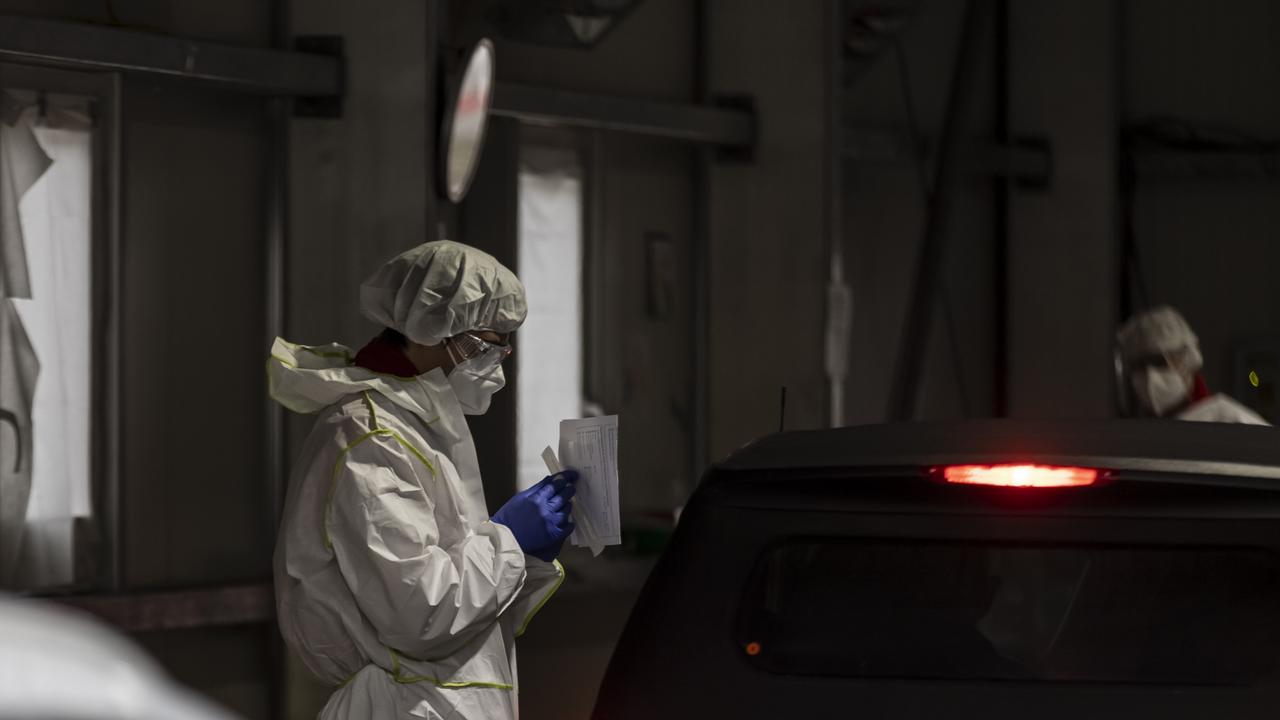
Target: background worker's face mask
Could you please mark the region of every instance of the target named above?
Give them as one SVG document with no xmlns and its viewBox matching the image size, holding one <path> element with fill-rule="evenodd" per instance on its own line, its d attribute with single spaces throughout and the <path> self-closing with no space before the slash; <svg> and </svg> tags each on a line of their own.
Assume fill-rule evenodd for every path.
<svg viewBox="0 0 1280 720">
<path fill-rule="evenodd" d="M 460 336 L 457 342 L 451 342 L 448 349 L 455 362 L 454 368 L 448 375 L 448 379 L 465 414 L 472 415 L 481 415 L 487 412 L 494 394 L 505 386 L 505 376 L 500 362 L 511 352 L 509 346 L 491 345 L 469 333 Z"/>
<path fill-rule="evenodd" d="M 1188 379 L 1183 374 L 1172 368 L 1160 368 L 1150 367 L 1133 375 L 1133 388 L 1137 400 L 1147 411 L 1159 418 L 1185 404 L 1190 395 L 1192 387 Z"/>
</svg>

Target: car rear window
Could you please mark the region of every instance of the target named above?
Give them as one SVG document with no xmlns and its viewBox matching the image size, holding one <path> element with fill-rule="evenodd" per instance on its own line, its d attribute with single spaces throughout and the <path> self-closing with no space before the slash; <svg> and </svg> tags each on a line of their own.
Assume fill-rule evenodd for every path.
<svg viewBox="0 0 1280 720">
<path fill-rule="evenodd" d="M 749 662 L 774 673 L 847 677 L 1214 685 L 1249 685 L 1274 675 L 1280 663 L 1280 555 L 1255 548 L 1139 546 L 1019 545 L 988 543 L 851 541 L 847 539 L 805 539 L 774 547 L 762 557 L 747 588 L 739 624 L 739 640 Z"/>
</svg>

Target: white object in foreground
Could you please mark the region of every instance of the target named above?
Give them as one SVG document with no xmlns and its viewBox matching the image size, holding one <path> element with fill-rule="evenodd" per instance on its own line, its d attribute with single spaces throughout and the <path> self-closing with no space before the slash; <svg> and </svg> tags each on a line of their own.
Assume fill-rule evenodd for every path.
<svg viewBox="0 0 1280 720">
<path fill-rule="evenodd" d="M 33 600 L 0 595 L 0 698 L 0 718 L 54 718 L 68 720 L 235 720 L 234 716 L 173 683 L 153 661 L 125 637 L 92 618 L 78 612 Z"/>
</svg>

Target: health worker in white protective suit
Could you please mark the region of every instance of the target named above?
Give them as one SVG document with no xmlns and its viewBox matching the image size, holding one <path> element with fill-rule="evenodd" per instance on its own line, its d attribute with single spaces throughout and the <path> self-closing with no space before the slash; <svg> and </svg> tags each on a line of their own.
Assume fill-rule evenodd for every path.
<svg viewBox="0 0 1280 720">
<path fill-rule="evenodd" d="M 1132 415 L 1195 421 L 1268 425 L 1261 416 L 1225 394 L 1210 394 L 1201 372 L 1203 361 L 1197 337 L 1181 314 L 1169 306 L 1160 306 L 1134 316 L 1121 327 L 1117 335 L 1118 361 L 1128 413 Z"/>
<path fill-rule="evenodd" d="M 292 411 L 319 415 L 292 473 L 275 555 L 275 583 L 281 633 L 314 675 L 337 687 L 320 718 L 513 718 L 517 716 L 515 641 L 563 581 L 564 571 L 556 558 L 572 529 L 570 510 L 577 474 L 569 469 L 518 494 L 490 518 L 466 414 L 484 414 L 493 393 L 504 386 L 502 360 L 510 354 L 509 336 L 526 317 L 525 292 L 515 275 L 489 255 L 452 241 L 423 244 L 391 260 L 361 286 L 362 312 L 388 329 L 354 356 L 341 345 L 305 347 L 276 339 L 268 366 L 271 396 Z"/>
</svg>

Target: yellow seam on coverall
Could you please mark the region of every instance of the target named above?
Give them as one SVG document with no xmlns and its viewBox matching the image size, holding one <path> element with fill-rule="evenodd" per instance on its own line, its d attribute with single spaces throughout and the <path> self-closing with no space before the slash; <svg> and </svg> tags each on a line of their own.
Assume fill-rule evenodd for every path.
<svg viewBox="0 0 1280 720">
<path fill-rule="evenodd" d="M 347 453 L 358 445 L 371 437 L 379 435 L 391 437 L 405 447 L 423 463 L 435 478 L 437 472 L 435 466 L 424 454 L 395 431 L 388 429 L 376 428 L 363 435 L 344 448 L 338 455 L 332 472 L 330 488 L 326 496 L 323 519 L 324 543 L 326 550 L 333 551 L 332 542 L 328 531 L 328 527 L 333 497 L 336 493 L 337 477 Z M 370 399 L 366 394 L 365 399 L 368 403 Z"/>
<path fill-rule="evenodd" d="M 364 396 L 365 400 L 373 419 L 376 428 L 378 425 L 375 408 L 369 395 L 369 391 L 367 390 L 361 392 Z M 422 420 L 423 423 L 429 427 L 437 422 L 441 418 L 438 416 L 430 420 Z M 420 452 L 410 446 L 414 450 L 414 454 L 420 456 L 418 457 L 431 468 L 431 465 Z M 413 378 L 400 378 L 404 380 L 413 380 Z M 400 377 L 393 375 L 389 377 Z M 434 469 L 432 466 L 432 471 L 434 475 Z M 383 395 L 385 398 L 385 394 L 378 393 Z"/>
<path fill-rule="evenodd" d="M 393 430 L 381 428 L 377 416 L 376 410 L 368 391 L 364 391 L 362 394 L 369 411 L 374 429 L 382 431 L 384 434 L 388 434 L 407 448 L 430 470 L 434 478 L 436 471 L 435 466 L 425 457 L 427 456 Z"/>
<path fill-rule="evenodd" d="M 556 593 L 564 582 L 566 576 L 566 572 L 562 564 L 557 560 L 552 561 L 559 573 L 559 577 L 555 584 L 530 612 L 524 620 L 520 628 L 516 631 L 515 636 L 517 638 L 521 637 L 526 631 L 530 623 L 534 617 L 547 603 Z"/>
<path fill-rule="evenodd" d="M 429 459 L 417 448 L 406 440 L 399 434 L 393 430 L 385 429 L 380 432 L 386 434 L 394 438 L 418 458 L 431 472 L 434 478 L 436 474 L 436 469 Z"/>
<path fill-rule="evenodd" d="M 400 661 L 401 653 L 388 647 L 392 660 L 392 669 L 390 673 L 396 682 L 402 684 L 411 684 L 421 682 L 428 682 L 440 688 L 453 689 L 469 688 L 473 687 L 508 690 L 514 689 L 513 685 L 501 683 L 474 681 L 462 681 L 452 682 L 442 681 L 435 677 L 425 676 L 412 676 L 402 675 Z"/>
<path fill-rule="evenodd" d="M 333 550 L 328 528 L 333 498 L 336 492 L 338 473 L 347 454 L 354 448 L 371 437 L 390 434 L 389 430 L 379 430 L 375 429 L 361 436 L 344 448 L 337 457 L 332 473 L 330 487 L 327 493 L 324 509 L 323 523 L 324 546 L 329 552 Z"/>
<path fill-rule="evenodd" d="M 349 364 L 352 360 L 350 353 L 346 351 L 321 351 L 312 347 L 304 346 L 297 346 L 303 351 L 311 353 L 320 357 L 329 358 L 338 358 L 342 359 Z"/>
</svg>

